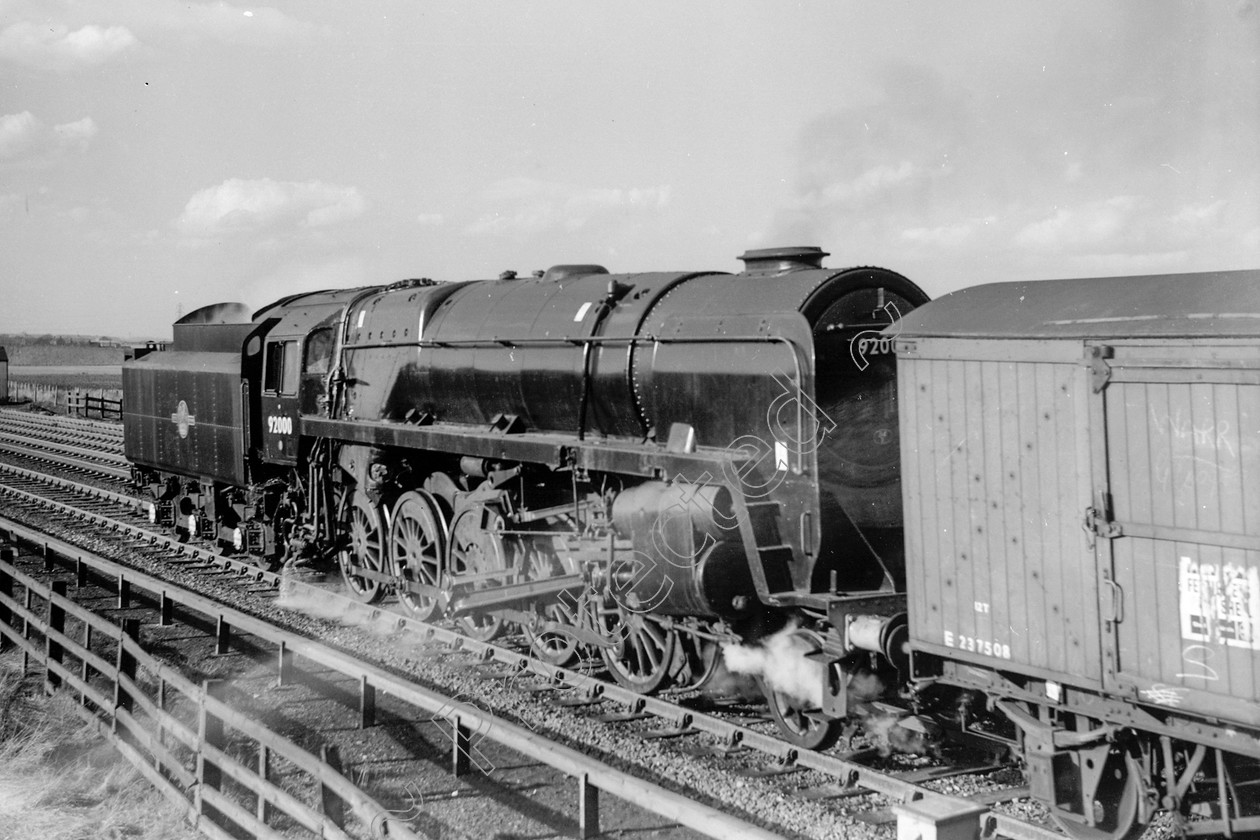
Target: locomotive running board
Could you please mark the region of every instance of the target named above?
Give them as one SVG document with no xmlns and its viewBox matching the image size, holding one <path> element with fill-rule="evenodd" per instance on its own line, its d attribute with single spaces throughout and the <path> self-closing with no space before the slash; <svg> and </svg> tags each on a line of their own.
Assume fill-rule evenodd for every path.
<svg viewBox="0 0 1260 840">
<path fill-rule="evenodd" d="M 482 590 L 461 592 L 457 589 L 453 592 L 444 594 L 444 599 L 448 601 L 445 613 L 449 616 L 457 616 L 476 611 L 490 610 L 522 602 L 527 602 L 543 596 L 550 596 L 581 588 L 587 584 L 583 575 L 573 574 Z"/>
</svg>

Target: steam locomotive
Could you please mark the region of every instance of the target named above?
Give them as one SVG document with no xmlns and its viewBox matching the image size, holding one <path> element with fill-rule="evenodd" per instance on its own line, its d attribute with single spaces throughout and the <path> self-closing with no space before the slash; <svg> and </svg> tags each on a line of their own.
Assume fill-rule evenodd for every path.
<svg viewBox="0 0 1260 840">
<path fill-rule="evenodd" d="M 1008 747 L 1025 760 L 1033 789 L 1070 833 L 1083 838 L 1133 836 L 1160 807 L 1201 816 L 1191 826 L 1219 833 L 1259 828 L 1254 782 L 1260 751 L 1260 662 L 1249 616 L 1260 616 L 1260 585 L 1248 481 L 1224 475 L 1258 475 L 1255 337 L 1260 273 L 980 286 L 933 302 L 906 277 L 881 268 L 824 269 L 818 247 L 747 251 L 744 271 L 612 274 L 598 265 L 560 265 L 532 276 L 454 283 L 423 280 L 293 295 L 251 314 L 239 303 L 204 308 L 176 322 L 172 346 L 124 365 L 125 449 L 155 522 L 265 562 L 329 558 L 354 596 L 369 603 L 391 594 L 417 618 L 449 617 L 482 640 L 517 626 L 540 658 L 559 664 L 594 650 L 617 682 L 646 693 L 671 685 L 704 686 L 729 652 L 771 647 L 797 664 L 793 681 L 761 673 L 770 708 L 784 735 L 805 748 L 828 747 L 872 699 L 908 701 L 909 710 Z M 1119 441 L 1190 429 L 1141 482 L 1173 488 L 1137 512 L 1123 507 L 1111 483 L 1141 459 Z M 1160 520 L 1187 498 L 1218 506 L 1232 492 L 1239 497 L 1227 519 Z M 1213 318 L 1209 292 L 1250 305 Z M 1215 463 L 1216 496 L 1198 472 Z M 1126 610 L 1126 594 L 1149 589 Z"/>
</svg>

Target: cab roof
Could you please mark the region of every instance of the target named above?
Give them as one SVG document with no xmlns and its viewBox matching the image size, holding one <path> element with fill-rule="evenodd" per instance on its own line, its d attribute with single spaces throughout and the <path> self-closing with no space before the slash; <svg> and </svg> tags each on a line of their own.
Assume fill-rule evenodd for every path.
<svg viewBox="0 0 1260 840">
<path fill-rule="evenodd" d="M 910 312 L 886 331 L 900 337 L 962 337 L 1008 339 L 1062 338 L 1066 339 L 1260 337 L 1260 270 L 1233 271 L 996 283 L 954 291 Z"/>
</svg>

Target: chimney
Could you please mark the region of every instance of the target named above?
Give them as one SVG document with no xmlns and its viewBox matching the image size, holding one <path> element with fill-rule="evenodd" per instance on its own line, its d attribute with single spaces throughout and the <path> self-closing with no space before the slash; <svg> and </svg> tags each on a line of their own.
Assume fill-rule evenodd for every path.
<svg viewBox="0 0 1260 840">
<path fill-rule="evenodd" d="M 737 258 L 745 262 L 745 271 L 749 274 L 762 274 L 767 275 L 784 273 L 792 271 L 822 268 L 822 260 L 830 254 L 815 246 L 797 246 L 765 249 L 749 250 Z"/>
</svg>

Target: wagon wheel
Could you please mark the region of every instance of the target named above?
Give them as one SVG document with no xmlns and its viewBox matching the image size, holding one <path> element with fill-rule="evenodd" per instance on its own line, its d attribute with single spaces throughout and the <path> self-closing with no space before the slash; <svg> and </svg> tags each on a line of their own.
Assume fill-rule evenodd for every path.
<svg viewBox="0 0 1260 840">
<path fill-rule="evenodd" d="M 410 491 L 403 494 L 394 505 L 389 533 L 389 554 L 394 575 L 399 579 L 398 588 L 399 601 L 419 620 L 427 620 L 438 611 L 439 603 L 436 591 L 440 585 L 442 563 L 446 553 L 448 541 L 445 519 L 436 498 L 424 491 Z M 433 594 L 420 594 L 407 588 L 408 584 L 418 584 L 434 588 Z"/>
<path fill-rule="evenodd" d="M 671 677 L 678 648 L 678 634 L 645 614 L 629 611 L 614 602 L 605 617 L 605 630 L 615 643 L 611 646 L 601 648 L 601 655 L 610 673 L 619 684 L 639 693 L 650 694 L 659 690 Z"/>
<path fill-rule="evenodd" d="M 351 569 L 351 565 L 359 567 L 364 571 L 371 572 L 384 576 L 385 567 L 383 531 L 380 513 L 375 504 L 360 490 L 355 489 L 343 502 L 339 519 L 349 544 L 339 552 L 338 559 L 343 578 L 353 597 L 366 603 L 374 603 L 380 600 L 384 593 L 384 580 L 371 578 L 357 574 Z"/>
<path fill-rule="evenodd" d="M 458 513 L 451 526 L 448 553 L 448 567 L 451 585 L 460 583 L 459 577 L 488 575 L 507 569 L 506 550 L 501 537 L 495 532 L 502 529 L 504 521 L 499 513 L 479 503 Z M 495 612 L 485 611 L 462 616 L 459 621 L 467 634 L 480 641 L 491 641 L 502 632 L 504 622 Z M 501 577 L 487 577 L 472 581 L 472 589 L 477 590 L 499 586 L 504 582 Z"/>
<path fill-rule="evenodd" d="M 818 707 L 770 687 L 763 678 L 758 678 L 757 682 L 767 700 L 772 717 L 784 738 L 799 747 L 811 751 L 828 749 L 837 742 L 843 731 L 843 721 L 839 719 L 824 719 Z"/>
<path fill-rule="evenodd" d="M 1088 824 L 1082 815 L 1051 803 L 1049 810 L 1056 823 L 1068 835 L 1079 840 L 1134 840 L 1146 829 L 1146 822 L 1142 817 L 1140 805 L 1146 794 L 1142 768 L 1137 759 L 1122 747 L 1113 745 L 1107 754 L 1099 781 L 1091 802 L 1085 803 L 1085 807 L 1092 811 L 1093 825 Z"/>
<path fill-rule="evenodd" d="M 579 644 L 576 638 L 567 634 L 551 631 L 539 632 L 525 625 L 524 631 L 533 653 L 538 659 L 555 666 L 564 666 L 572 663 L 576 657 Z M 564 561 L 553 552 L 547 544 L 549 537 L 542 536 L 528 541 L 525 574 L 530 581 L 541 580 L 567 573 Z M 578 625 L 578 599 L 563 592 L 560 596 L 551 598 L 552 603 L 538 604 L 544 620 L 571 626 Z"/>
</svg>

